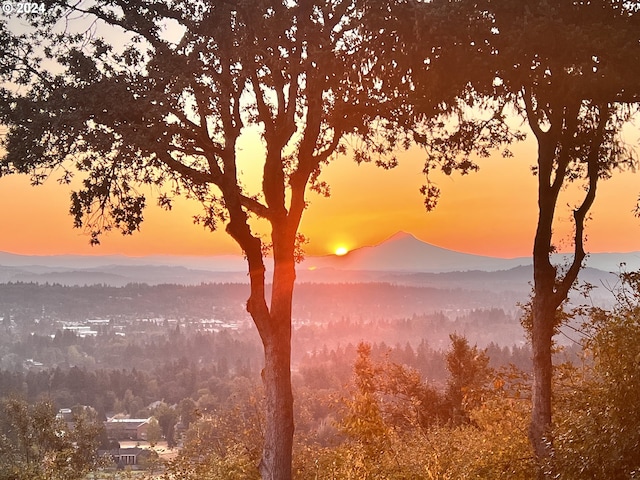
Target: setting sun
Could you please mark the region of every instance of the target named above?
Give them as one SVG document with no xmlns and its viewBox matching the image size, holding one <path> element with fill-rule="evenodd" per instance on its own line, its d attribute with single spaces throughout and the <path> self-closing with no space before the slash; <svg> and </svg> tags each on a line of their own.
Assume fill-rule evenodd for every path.
<svg viewBox="0 0 640 480">
<path fill-rule="evenodd" d="M 348 253 L 348 249 L 346 247 L 342 246 L 339 247 L 335 249 L 335 255 L 342 256 Z"/>
</svg>

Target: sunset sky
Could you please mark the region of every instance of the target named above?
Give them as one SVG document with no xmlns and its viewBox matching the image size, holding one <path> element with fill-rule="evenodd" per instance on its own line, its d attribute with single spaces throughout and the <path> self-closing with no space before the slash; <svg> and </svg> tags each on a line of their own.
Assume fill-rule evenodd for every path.
<svg viewBox="0 0 640 480">
<path fill-rule="evenodd" d="M 300 231 L 311 241 L 305 248 L 309 255 L 332 254 L 339 248 L 350 249 L 379 243 L 400 231 L 407 232 L 426 242 L 457 251 L 510 258 L 531 255 L 537 212 L 536 181 L 529 168 L 535 163 L 536 143 L 530 138 L 514 147 L 515 158 L 504 159 L 498 155 L 481 161 L 481 171 L 465 176 L 439 177 L 435 179 L 443 194 L 436 211 L 426 213 L 419 190 L 424 181 L 422 172 L 423 160 L 420 150 L 404 153 L 398 167 L 391 171 L 384 171 L 372 165 L 357 165 L 348 157 L 341 157 L 324 169 L 323 177 L 331 186 L 331 199 L 308 192 L 310 207 L 305 213 Z M 2 227 L 0 251 L 24 254 L 89 254 L 93 255 L 122 254 L 136 256 L 163 254 L 190 255 L 240 254 L 240 250 L 222 229 L 212 233 L 193 223 L 192 218 L 199 211 L 199 205 L 182 200 L 169 212 L 159 210 L 151 198 L 140 232 L 124 237 L 115 231 L 103 237 L 101 246 L 91 247 L 87 233 L 74 228 L 69 213 L 69 189 L 52 179 L 43 186 L 31 187 L 26 177 L 0 177 L 0 223 Z M 640 220 L 632 215 L 640 192 L 640 176 L 629 173 L 617 173 L 613 179 L 601 183 L 589 223 L 587 249 L 592 252 L 619 252 L 640 251 Z M 246 184 L 256 188 L 263 155 L 258 134 L 250 132 L 241 138 L 240 149 L 245 155 L 241 168 L 247 176 Z M 576 198 L 569 189 L 559 203 L 561 207 L 556 225 L 556 242 L 561 251 L 570 245 L 572 226 L 568 204 L 573 205 Z M 640 129 L 636 125 L 625 134 L 626 140 L 637 148 Z"/>
<path fill-rule="evenodd" d="M 331 186 L 332 196 L 327 199 L 313 193 L 307 194 L 311 204 L 304 217 L 301 231 L 311 240 L 305 251 L 312 256 L 330 254 L 340 247 L 350 249 L 379 243 L 399 231 L 409 232 L 425 242 L 458 251 L 509 258 L 530 255 L 536 219 L 536 184 L 530 170 L 535 158 L 535 144 L 530 139 L 514 148 L 515 158 L 504 159 L 499 156 L 482 161 L 480 172 L 465 176 L 441 177 L 437 179 L 443 197 L 435 212 L 425 213 L 419 189 L 423 182 L 421 153 L 417 150 L 404 154 L 398 167 L 391 171 L 384 171 L 372 165 L 357 165 L 347 157 L 340 158 L 326 168 L 323 175 Z M 191 255 L 238 254 L 239 250 L 223 230 L 211 233 L 192 223 L 192 216 L 198 212 L 198 205 L 182 201 L 170 212 L 149 208 L 140 232 L 126 238 L 115 232 L 103 237 L 101 246 L 90 248 L 88 235 L 74 228 L 69 214 L 68 188 L 51 181 L 43 186 L 31 187 L 25 177 L 0 178 L 0 221 L 2 225 L 0 251 L 24 254 L 122 254 L 136 256 L 164 254 Z M 640 221 L 632 214 L 640 189 L 637 175 L 624 172 L 601 184 L 591 220 L 587 227 L 589 252 L 619 252 L 640 251 Z M 564 208 L 559 215 L 556 231 L 557 243 L 561 250 L 567 246 L 572 229 L 568 209 Z M 570 190 L 560 202 L 563 206 L 572 201 Z M 242 164 L 245 172 L 252 171 L 251 159 Z M 256 145 L 245 145 L 249 151 Z"/>
</svg>

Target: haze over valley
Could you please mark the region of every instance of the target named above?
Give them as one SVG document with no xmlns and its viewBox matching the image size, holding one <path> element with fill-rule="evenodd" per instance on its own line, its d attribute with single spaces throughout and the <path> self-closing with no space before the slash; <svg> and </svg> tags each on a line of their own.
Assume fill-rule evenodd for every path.
<svg viewBox="0 0 640 480">
<path fill-rule="evenodd" d="M 361 341 L 413 348 L 425 343 L 435 350 L 446 351 L 451 332 L 463 335 L 472 343 L 484 348 L 492 344 L 508 348 L 526 346 L 525 335 L 519 320 L 523 312 L 518 305 L 528 302 L 532 272 L 529 259 L 504 259 L 461 254 L 429 245 L 401 232 L 378 246 L 359 249 L 342 256 L 309 257 L 298 268 L 298 283 L 295 289 L 293 313 L 294 368 L 311 352 L 356 345 Z M 202 259 L 197 264 L 180 257 L 29 257 L 1 254 L 0 259 L 0 309 L 7 340 L 0 363 L 2 369 L 20 370 L 27 360 L 41 364 L 41 368 L 56 368 L 60 363 L 93 368 L 118 367 L 113 361 L 87 356 L 70 360 L 63 355 L 51 356 L 31 349 L 18 355 L 10 343 L 27 335 L 56 337 L 62 332 L 78 334 L 95 342 L 118 335 L 122 342 L 145 342 L 160 334 L 168 334 L 177 327 L 185 333 L 238 335 L 250 342 L 254 367 L 260 364 L 258 336 L 244 305 L 249 294 L 246 272 L 242 272 L 242 260 L 231 257 Z M 593 268 L 584 268 L 580 279 L 594 285 L 590 300 L 605 306 L 612 303 L 611 289 L 618 282 L 616 274 Z M 625 261 L 632 266 L 637 260 L 638 254 L 592 255 L 590 262 L 614 269 L 614 262 Z M 558 339 L 560 344 L 571 345 L 571 331 Z M 128 357 L 121 366 L 135 366 L 137 360 Z M 576 296 L 575 302 L 585 301 Z"/>
</svg>

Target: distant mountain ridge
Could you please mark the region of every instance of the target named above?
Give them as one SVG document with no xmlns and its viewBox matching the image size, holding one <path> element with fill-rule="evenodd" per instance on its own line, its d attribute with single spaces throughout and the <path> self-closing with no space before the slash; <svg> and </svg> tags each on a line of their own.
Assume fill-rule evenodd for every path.
<svg viewBox="0 0 640 480">
<path fill-rule="evenodd" d="M 321 259 L 314 259 L 319 265 L 348 270 L 379 271 L 436 272 L 478 270 L 492 271 L 499 270 L 504 270 L 532 263 L 531 259 L 525 257 L 521 258 L 507 259 L 463 253 L 432 245 L 418 239 L 411 234 L 404 232 L 399 232 L 383 242 L 375 246 L 368 246 L 355 249 L 342 256 L 328 256 Z"/>
<path fill-rule="evenodd" d="M 159 266 L 176 266 L 217 271 L 237 271 L 246 269 L 244 258 L 238 255 L 191 256 L 155 255 L 138 257 L 122 255 L 24 255 L 5 252 L 0 252 L 0 266 L 24 267 L 28 266 L 62 268 L 93 268 L 117 265 L 140 266 L 154 265 Z"/>
<path fill-rule="evenodd" d="M 324 282 L 347 281 L 355 282 L 384 281 L 408 283 L 456 280 L 460 282 L 459 276 L 444 274 L 463 271 L 467 279 L 483 277 L 472 272 L 495 272 L 486 278 L 504 278 L 506 271 L 518 278 L 520 283 L 529 281 L 522 274 L 530 269 L 531 257 L 507 259 L 463 253 L 428 244 L 405 232 L 400 232 L 377 245 L 355 249 L 343 256 L 330 255 L 308 258 L 298 266 L 298 279 L 305 282 Z M 210 282 L 248 282 L 247 267 L 243 257 L 234 255 L 204 257 L 168 256 L 128 257 L 123 255 L 87 256 L 76 255 L 30 256 L 0 252 L 0 282 L 60 283 L 66 285 L 104 284 L 118 286 L 134 283 L 169 283 L 194 284 Z M 590 255 L 586 266 L 602 271 L 600 277 L 610 281 L 609 272 L 618 272 L 620 263 L 625 263 L 627 271 L 640 269 L 640 252 L 625 253 L 601 253 Z M 562 262 L 561 254 L 555 260 Z"/>
<path fill-rule="evenodd" d="M 319 268 L 328 267 L 343 270 L 372 271 L 421 272 L 438 273 L 475 270 L 490 271 L 508 270 L 521 266 L 532 265 L 532 258 L 528 256 L 508 259 L 464 253 L 436 246 L 422 241 L 411 234 L 404 232 L 399 232 L 377 245 L 357 248 L 342 256 L 331 255 L 323 257 L 312 257 L 305 264 Z M 609 272 L 618 272 L 621 263 L 625 263 L 627 271 L 640 269 L 640 252 L 630 252 L 628 253 L 596 253 L 588 256 L 586 266 Z M 554 256 L 555 263 L 562 263 L 565 255 L 559 254 Z"/>
</svg>

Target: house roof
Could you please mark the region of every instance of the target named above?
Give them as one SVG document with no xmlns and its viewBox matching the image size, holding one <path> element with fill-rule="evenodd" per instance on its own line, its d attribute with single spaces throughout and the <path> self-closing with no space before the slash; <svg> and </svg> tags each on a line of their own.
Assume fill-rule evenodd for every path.
<svg viewBox="0 0 640 480">
<path fill-rule="evenodd" d="M 107 420 L 107 423 L 111 423 L 113 424 L 115 423 L 129 425 L 135 425 L 133 424 L 139 425 L 147 423 L 151 420 L 151 417 L 145 419 L 141 419 L 117 418 L 111 418 Z"/>
<path fill-rule="evenodd" d="M 138 447 L 131 447 L 127 448 L 123 448 L 110 450 L 111 455 L 112 454 L 123 455 L 136 455 L 142 452 L 143 450 L 142 448 Z"/>
</svg>

